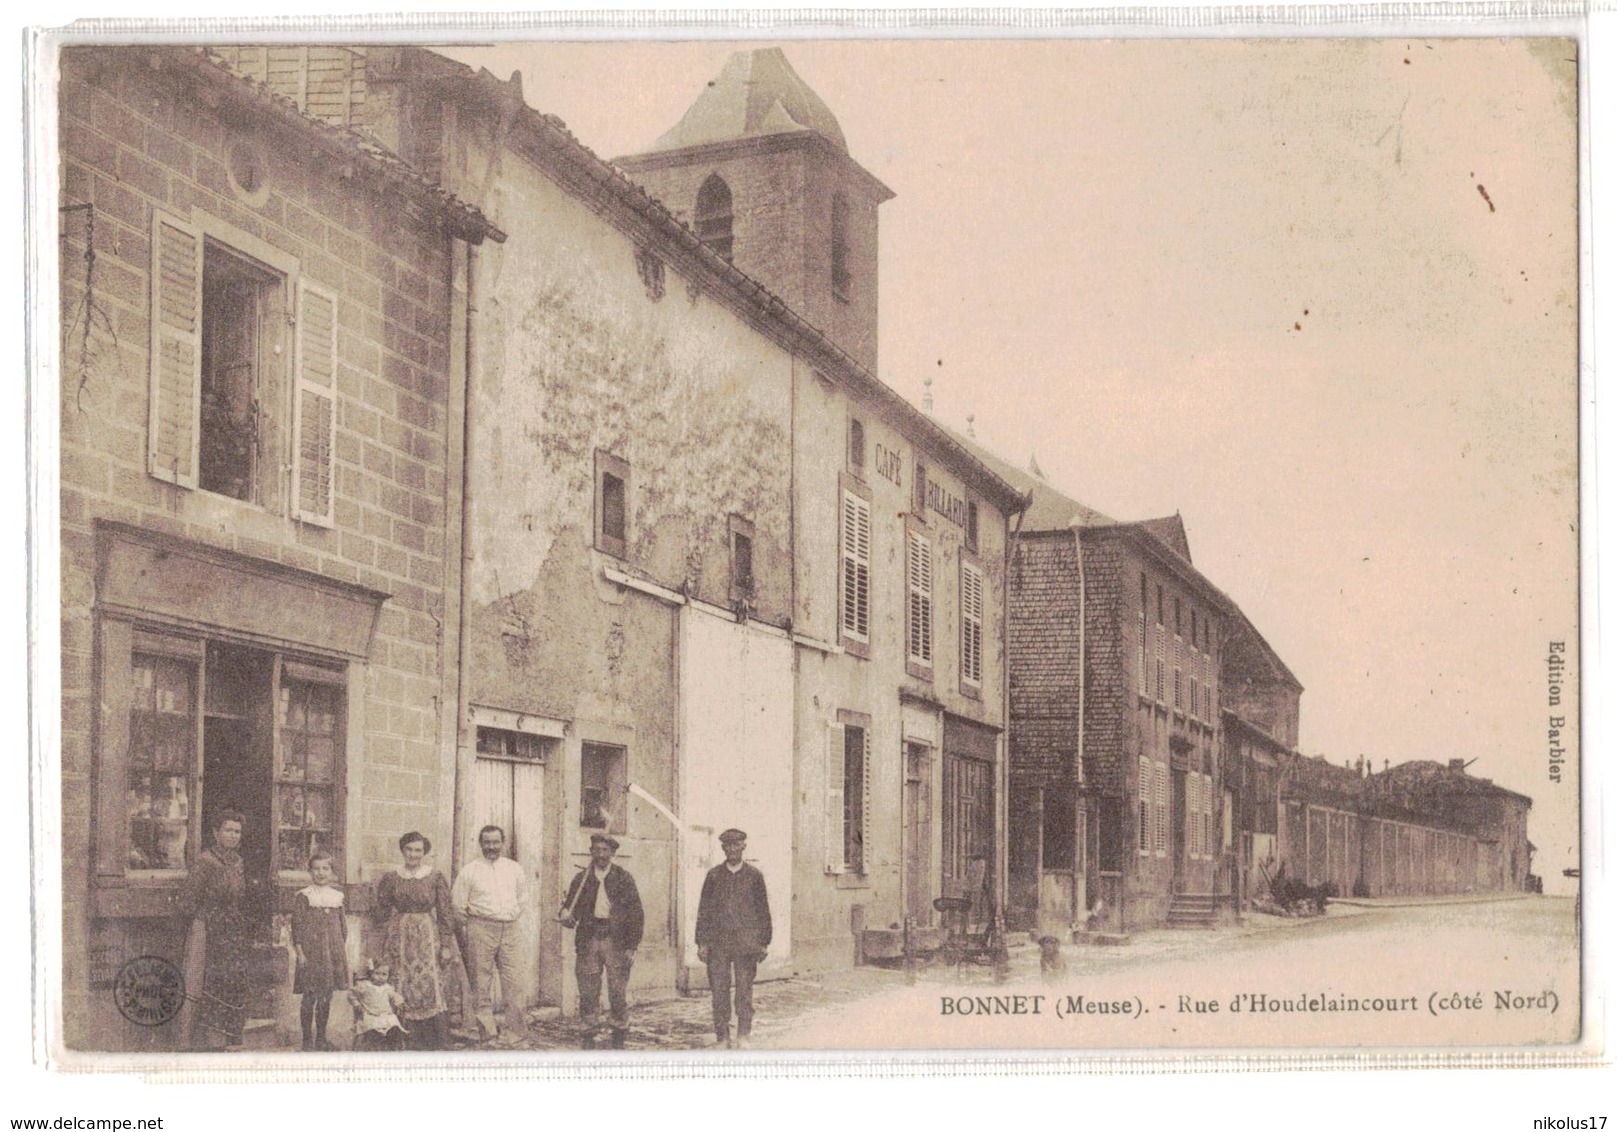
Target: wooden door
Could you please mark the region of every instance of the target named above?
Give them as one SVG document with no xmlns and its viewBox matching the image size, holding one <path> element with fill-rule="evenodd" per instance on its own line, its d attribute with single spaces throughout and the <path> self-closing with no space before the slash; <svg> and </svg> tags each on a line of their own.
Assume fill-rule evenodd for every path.
<svg viewBox="0 0 1617 1132">
<path fill-rule="evenodd" d="M 472 830 L 495 824 L 506 832 L 507 855 L 523 866 L 526 875 L 525 900 L 521 922 L 519 967 L 528 973 L 524 996 L 526 1006 L 537 1002 L 539 982 L 539 915 L 540 872 L 543 858 L 543 763 L 488 757 L 480 754 L 474 766 L 473 813 Z M 499 1002 L 503 1002 L 504 989 L 498 988 Z"/>
<path fill-rule="evenodd" d="M 931 854 L 933 835 L 931 774 L 932 761 L 926 747 L 909 743 L 906 748 L 904 799 L 905 872 L 904 876 L 906 913 L 918 927 L 930 925 L 933 917 L 932 867 Z"/>
</svg>

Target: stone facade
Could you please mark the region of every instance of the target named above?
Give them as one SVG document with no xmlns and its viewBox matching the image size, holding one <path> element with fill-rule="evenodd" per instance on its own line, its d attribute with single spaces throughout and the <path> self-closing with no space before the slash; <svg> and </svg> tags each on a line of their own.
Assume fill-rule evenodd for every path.
<svg viewBox="0 0 1617 1132">
<path fill-rule="evenodd" d="M 184 1038 L 172 1027 L 133 1028 L 113 1011 L 105 988 L 125 959 L 150 952 L 181 962 L 186 930 L 175 903 L 184 875 L 206 843 L 205 825 L 226 805 L 243 810 L 255 950 L 249 1019 L 284 1027 L 288 965 L 281 909 L 303 882 L 308 849 L 334 850 L 355 911 L 365 908 L 364 882 L 396 860 L 395 838 L 406 829 L 449 830 L 454 766 L 443 757 L 443 659 L 455 380 L 451 262 L 488 231 L 479 215 L 226 71 L 218 58 L 183 48 L 67 48 L 60 90 L 62 215 L 62 436 L 64 1041 L 69 1048 L 170 1049 Z M 357 918 L 351 938 L 356 959 L 367 938 Z"/>
</svg>

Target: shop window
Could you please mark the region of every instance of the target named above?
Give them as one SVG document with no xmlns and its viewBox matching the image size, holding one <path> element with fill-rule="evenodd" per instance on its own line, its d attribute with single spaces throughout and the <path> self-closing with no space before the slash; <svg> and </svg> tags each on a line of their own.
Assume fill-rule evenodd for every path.
<svg viewBox="0 0 1617 1132">
<path fill-rule="evenodd" d="M 342 747 L 342 689 L 327 681 L 332 678 L 305 667 L 288 665 L 281 681 L 276 718 L 279 740 L 279 764 L 276 777 L 277 868 L 282 872 L 302 872 L 315 851 L 336 852 L 338 755 Z"/>
<path fill-rule="evenodd" d="M 343 767 L 346 747 L 346 669 L 308 663 L 273 651 L 132 629 L 127 623 L 108 621 L 103 631 L 103 699 L 127 720 L 127 737 L 111 727 L 104 737 L 101 814 L 121 812 L 122 820 L 98 837 L 98 872 L 107 877 L 121 872 L 181 874 L 195 863 L 221 813 L 238 810 L 244 817 L 242 853 L 251 888 L 288 873 L 302 874 L 312 852 L 337 850 L 341 844 Z"/>
<path fill-rule="evenodd" d="M 138 653 L 132 656 L 127 777 L 129 870 L 184 871 L 194 856 L 191 833 L 196 771 L 198 666 L 195 662 Z"/>
<path fill-rule="evenodd" d="M 595 546 L 601 551 L 619 558 L 626 558 L 630 474 L 630 467 L 627 462 L 611 454 L 597 450 L 595 457 Z"/>
<path fill-rule="evenodd" d="M 618 834 L 626 833 L 627 801 L 627 751 L 623 747 L 585 742 L 582 747 L 580 761 L 581 786 L 580 793 L 580 826 Z"/>
</svg>

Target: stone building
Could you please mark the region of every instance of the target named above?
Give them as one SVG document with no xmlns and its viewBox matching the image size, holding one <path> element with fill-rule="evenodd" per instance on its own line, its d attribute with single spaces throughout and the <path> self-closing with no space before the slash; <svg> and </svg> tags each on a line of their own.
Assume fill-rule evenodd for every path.
<svg viewBox="0 0 1617 1132">
<path fill-rule="evenodd" d="M 1235 847 L 1234 890 L 1240 907 L 1248 906 L 1255 885 L 1262 889 L 1265 875 L 1272 875 L 1278 861 L 1281 780 L 1300 756 L 1297 751 L 1302 684 L 1243 612 L 1236 610 L 1225 631 L 1221 682 L 1224 791 L 1228 804 L 1224 822 Z"/>
<path fill-rule="evenodd" d="M 1032 496 L 1015 541 L 1010 587 L 1009 645 L 1011 720 L 1010 911 L 1016 924 L 1043 930 L 1074 923 L 1125 930 L 1209 917 L 1231 892 L 1230 843 L 1225 831 L 1219 685 L 1224 627 L 1237 612 L 1233 603 L 1195 568 L 1179 516 L 1129 523 L 1101 515 L 1032 475 L 977 449 L 996 471 Z"/>
<path fill-rule="evenodd" d="M 451 284 L 470 247 L 501 236 L 484 218 L 344 126 L 331 126 L 229 68 L 225 55 L 176 47 L 70 47 L 60 54 L 61 448 L 63 998 L 61 1043 L 72 1049 L 167 1050 L 185 1041 L 179 1025 L 133 1026 L 114 1007 L 110 985 L 125 960 L 150 954 L 182 963 L 189 919 L 177 913 L 179 892 L 221 811 L 243 812 L 250 962 L 244 1011 L 249 1041 L 273 1041 L 289 1007 L 296 1032 L 284 914 L 315 849 L 331 851 L 351 892 L 351 947 L 360 954 L 368 878 L 397 861 L 394 839 L 407 828 L 447 831 L 454 811 L 453 735 L 437 705 L 456 696 L 445 653 L 452 648 L 459 398 L 464 386 L 464 294 Z M 301 49 L 310 99 L 364 88 L 364 58 L 337 48 Z"/>
<path fill-rule="evenodd" d="M 174 901 L 211 811 L 246 808 L 259 1044 L 284 1041 L 290 967 L 281 910 L 313 848 L 335 848 L 361 954 L 372 878 L 396 863 L 395 837 L 420 828 L 453 872 L 486 822 L 501 824 L 531 877 L 530 1001 L 572 1007 L 565 936 L 549 914 L 598 829 L 616 835 L 648 909 L 634 991 L 653 995 L 699 982 L 692 931 L 697 890 L 724 826 L 748 828 L 751 855 L 770 877 L 777 939 L 765 974 L 850 962 L 911 913 L 924 927 L 939 892 L 976 887 L 986 908 L 1003 878 L 1004 553 L 1018 492 L 875 377 L 875 205 L 890 195 L 849 157 L 834 120 L 776 51 L 731 62 L 774 110 L 730 120 L 728 237 L 706 215 L 697 232 L 502 82 L 417 48 L 267 48 L 70 51 L 62 87 L 65 263 L 96 250 L 90 283 L 64 272 L 63 343 L 82 380 L 63 383 L 64 803 L 68 903 L 69 1043 L 140 1049 L 172 1041 L 172 1030 L 121 1027 L 96 998 L 124 957 L 184 947 Z"/>
<path fill-rule="evenodd" d="M 702 984 L 692 933 L 700 878 L 717 857 L 716 832 L 734 824 L 750 832 L 749 854 L 769 877 L 777 931 L 766 974 L 853 961 L 871 928 L 885 928 L 966 877 L 976 856 L 994 873 L 1003 721 L 1002 587 L 1006 516 L 1021 500 L 1008 486 L 871 373 L 875 344 L 875 205 L 888 194 L 848 156 L 835 120 L 777 52 L 740 53 L 706 94 L 699 140 L 660 145 L 657 156 L 695 179 L 692 195 L 727 202 L 696 215 L 679 184 L 637 169 L 632 182 L 522 100 L 519 78 L 503 83 L 420 50 L 371 51 L 371 98 L 378 137 L 489 214 L 511 238 L 472 259 L 474 391 L 468 423 L 467 724 L 459 750 L 459 845 L 490 815 L 511 815 L 543 904 L 556 902 L 595 829 L 613 831 L 646 899 L 648 931 L 634 970 L 639 994 Z M 537 999 L 571 1008 L 563 933 L 543 921 L 535 949 Z"/>
</svg>

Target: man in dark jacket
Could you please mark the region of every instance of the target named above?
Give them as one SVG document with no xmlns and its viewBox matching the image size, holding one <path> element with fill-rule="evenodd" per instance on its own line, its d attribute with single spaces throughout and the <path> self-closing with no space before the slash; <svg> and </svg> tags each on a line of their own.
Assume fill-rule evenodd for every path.
<svg viewBox="0 0 1617 1132">
<path fill-rule="evenodd" d="M 591 864 L 573 879 L 558 918 L 565 927 L 575 928 L 576 967 L 583 1048 L 594 1049 L 602 1030 L 600 1023 L 600 991 L 604 971 L 608 990 L 611 1048 L 624 1049 L 628 1028 L 627 989 L 635 950 L 643 937 L 644 913 L 634 878 L 612 860 L 620 842 L 604 833 L 591 835 Z"/>
<path fill-rule="evenodd" d="M 717 1043 L 733 1048 L 747 1044 L 753 1021 L 752 989 L 758 965 L 765 957 L 772 937 L 772 926 L 764 877 L 756 867 L 743 862 L 747 834 L 737 829 L 726 829 L 719 837 L 726 861 L 711 869 L 705 879 L 699 903 L 695 934 L 699 958 L 706 966 L 711 990 L 714 1028 Z M 733 983 L 737 1037 L 732 1041 L 729 1032 Z"/>
</svg>

